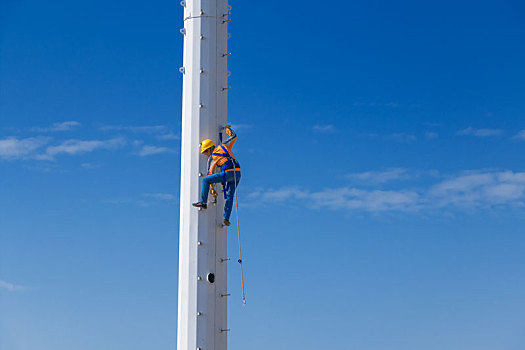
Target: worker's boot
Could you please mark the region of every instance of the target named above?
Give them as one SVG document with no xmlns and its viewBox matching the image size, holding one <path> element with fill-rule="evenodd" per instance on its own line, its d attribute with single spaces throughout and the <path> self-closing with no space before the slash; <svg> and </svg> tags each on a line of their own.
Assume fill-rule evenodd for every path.
<svg viewBox="0 0 525 350">
<path fill-rule="evenodd" d="M 201 202 L 197 202 L 192 204 L 193 206 L 198 208 L 207 209 L 207 203 Z"/>
<path fill-rule="evenodd" d="M 223 221 L 224 226 L 230 226 L 231 224 L 229 220 L 225 219 Z"/>
</svg>

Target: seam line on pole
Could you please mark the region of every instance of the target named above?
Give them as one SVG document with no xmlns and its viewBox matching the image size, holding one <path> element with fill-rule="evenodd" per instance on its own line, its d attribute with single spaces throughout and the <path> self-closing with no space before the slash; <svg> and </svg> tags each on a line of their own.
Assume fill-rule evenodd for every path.
<svg viewBox="0 0 525 350">
<path fill-rule="evenodd" d="M 184 19 L 184 21 L 191 19 L 204 18 L 209 18 L 222 19 L 222 17 L 216 16 L 199 15 L 197 16 L 189 16 Z"/>
</svg>

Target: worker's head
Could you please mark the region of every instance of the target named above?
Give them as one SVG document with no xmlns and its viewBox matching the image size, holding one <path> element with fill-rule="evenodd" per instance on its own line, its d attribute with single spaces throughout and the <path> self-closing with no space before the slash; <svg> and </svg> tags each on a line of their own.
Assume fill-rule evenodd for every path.
<svg viewBox="0 0 525 350">
<path fill-rule="evenodd" d="M 213 149 L 215 146 L 214 142 L 208 138 L 201 143 L 201 153 L 209 157 L 210 156 L 211 156 Z"/>
</svg>

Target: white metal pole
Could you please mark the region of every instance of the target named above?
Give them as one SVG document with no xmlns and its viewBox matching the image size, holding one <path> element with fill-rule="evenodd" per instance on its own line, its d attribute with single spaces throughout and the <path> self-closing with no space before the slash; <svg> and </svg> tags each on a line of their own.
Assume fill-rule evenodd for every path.
<svg viewBox="0 0 525 350">
<path fill-rule="evenodd" d="M 178 319 L 178 350 L 227 350 L 227 229 L 221 225 L 224 200 L 219 192 L 217 204 L 208 203 L 208 210 L 198 210 L 190 205 L 199 200 L 202 175 L 206 175 L 207 158 L 199 153 L 199 144 L 204 139 L 217 140 L 219 128 L 227 124 L 227 85 L 228 81 L 227 60 L 229 54 L 227 50 L 227 28 L 230 8 L 225 0 L 185 0 L 180 3 L 184 8 L 184 46 L 183 81 L 180 216 Z"/>
</svg>

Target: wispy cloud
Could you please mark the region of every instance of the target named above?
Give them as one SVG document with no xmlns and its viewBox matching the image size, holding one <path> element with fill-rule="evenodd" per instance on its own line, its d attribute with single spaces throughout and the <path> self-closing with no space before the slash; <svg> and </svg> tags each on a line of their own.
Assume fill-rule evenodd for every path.
<svg viewBox="0 0 525 350">
<path fill-rule="evenodd" d="M 414 191 L 395 191 L 369 190 L 347 187 L 340 187 L 314 192 L 298 188 L 284 188 L 271 191 L 254 191 L 249 196 L 256 199 L 261 202 L 273 202 L 282 203 L 288 201 L 294 201 L 302 203 L 306 203 L 313 208 L 319 209 L 324 208 L 336 210 L 351 210 L 371 212 L 377 212 L 391 210 L 412 211 L 417 210 L 420 202 L 419 194 Z"/>
<path fill-rule="evenodd" d="M 59 123 L 55 123 L 48 127 L 35 127 L 31 130 L 41 132 L 53 132 L 68 131 L 74 129 L 75 129 L 81 126 L 81 123 L 80 123 L 76 121 L 67 121 Z"/>
<path fill-rule="evenodd" d="M 319 125 L 314 125 L 312 129 L 313 129 L 314 132 L 321 133 L 334 133 L 336 130 L 334 125 L 330 124 L 326 124 L 322 125 L 318 124 Z"/>
<path fill-rule="evenodd" d="M 178 140 L 180 139 L 180 135 L 174 133 L 170 131 L 165 133 L 157 135 L 157 139 L 162 140 Z"/>
<path fill-rule="evenodd" d="M 0 290 L 6 290 L 10 292 L 13 292 L 25 290 L 25 287 L 20 285 L 18 285 L 8 282 L 1 280 L 0 281 Z"/>
<path fill-rule="evenodd" d="M 5 159 L 10 160 L 24 158 L 28 157 L 35 151 L 44 146 L 49 142 L 49 138 L 30 138 L 20 139 L 13 137 L 4 139 L 0 139 L 0 159 Z"/>
<path fill-rule="evenodd" d="M 62 154 L 77 155 L 75 154 L 86 153 L 91 152 L 100 149 L 115 149 L 126 145 L 125 139 L 121 138 L 112 138 L 114 139 L 102 140 L 81 140 L 73 139 L 65 141 L 60 144 L 56 146 L 49 146 L 46 150 L 45 154 L 41 155 L 39 159 L 53 159 L 57 155 Z"/>
<path fill-rule="evenodd" d="M 125 131 L 133 133 L 137 133 L 148 134 L 152 135 L 160 140 L 176 140 L 180 139 L 180 135 L 173 132 L 168 126 L 164 125 L 140 126 L 134 126 L 112 125 L 100 126 L 99 130 L 104 131 Z"/>
<path fill-rule="evenodd" d="M 101 167 L 104 165 L 101 163 L 82 163 L 80 166 L 85 169 L 96 169 Z"/>
<path fill-rule="evenodd" d="M 163 204 L 166 205 L 172 205 L 175 200 L 179 198 L 173 194 L 169 193 L 164 193 L 161 192 L 157 193 L 145 193 L 138 197 L 123 197 L 111 198 L 103 200 L 103 203 L 106 203 L 116 205 L 136 205 L 142 207 L 150 207 Z"/>
<path fill-rule="evenodd" d="M 118 198 L 112 198 L 106 199 L 101 202 L 114 205 L 136 205 L 142 207 L 149 207 L 153 205 L 154 204 L 153 202 L 140 199 L 136 199 L 127 197 L 122 197 Z"/>
<path fill-rule="evenodd" d="M 232 124 L 232 128 L 237 131 L 241 130 L 245 130 L 250 129 L 254 126 L 250 124 Z"/>
<path fill-rule="evenodd" d="M 412 172 L 407 169 L 401 168 L 392 168 L 384 171 L 370 171 L 358 173 L 352 173 L 347 175 L 346 177 L 357 182 L 375 185 L 376 184 L 381 184 L 392 181 L 397 180 L 404 180 L 408 179 L 413 178 L 416 174 Z"/>
<path fill-rule="evenodd" d="M 525 140 L 525 130 L 522 130 L 512 138 L 520 140 Z"/>
<path fill-rule="evenodd" d="M 144 145 L 136 154 L 140 156 L 147 156 L 165 153 L 174 153 L 175 151 L 169 148 L 165 147 L 161 147 L 146 145 Z"/>
<path fill-rule="evenodd" d="M 489 209 L 514 207 L 519 208 L 525 208 L 525 172 L 501 171 L 475 171 L 459 174 L 423 188 L 409 188 L 397 190 L 388 190 L 366 189 L 351 187 L 330 188 L 316 191 L 295 187 L 288 187 L 267 191 L 254 191 L 250 196 L 262 202 L 282 203 L 286 202 L 299 203 L 306 203 L 313 208 L 323 208 L 337 210 L 346 210 L 372 212 L 396 211 L 413 212 L 439 209 L 440 212 L 448 210 L 467 209 Z M 370 177 L 374 177 L 374 172 L 370 172 Z"/>
<path fill-rule="evenodd" d="M 168 128 L 164 125 L 142 126 L 133 126 L 113 125 L 106 125 L 99 128 L 102 131 L 128 131 L 136 133 L 149 133 L 149 134 L 165 132 Z"/>
<path fill-rule="evenodd" d="M 504 130 L 498 129 L 490 129 L 486 128 L 482 129 L 475 129 L 471 127 L 468 127 L 468 128 L 458 131 L 457 135 L 467 135 L 479 137 L 484 137 L 497 136 L 502 134 Z"/>
<path fill-rule="evenodd" d="M 428 199 L 434 204 L 441 207 L 453 206 L 467 208 L 492 207 L 506 205 L 525 206 L 525 172 L 519 172 L 505 171 L 503 172 L 474 172 L 456 176 L 435 185 L 431 187 L 427 194 Z"/>
<path fill-rule="evenodd" d="M 150 198 L 166 201 L 172 201 L 176 199 L 176 196 L 172 194 L 168 193 L 145 193 L 144 196 Z"/>
</svg>

